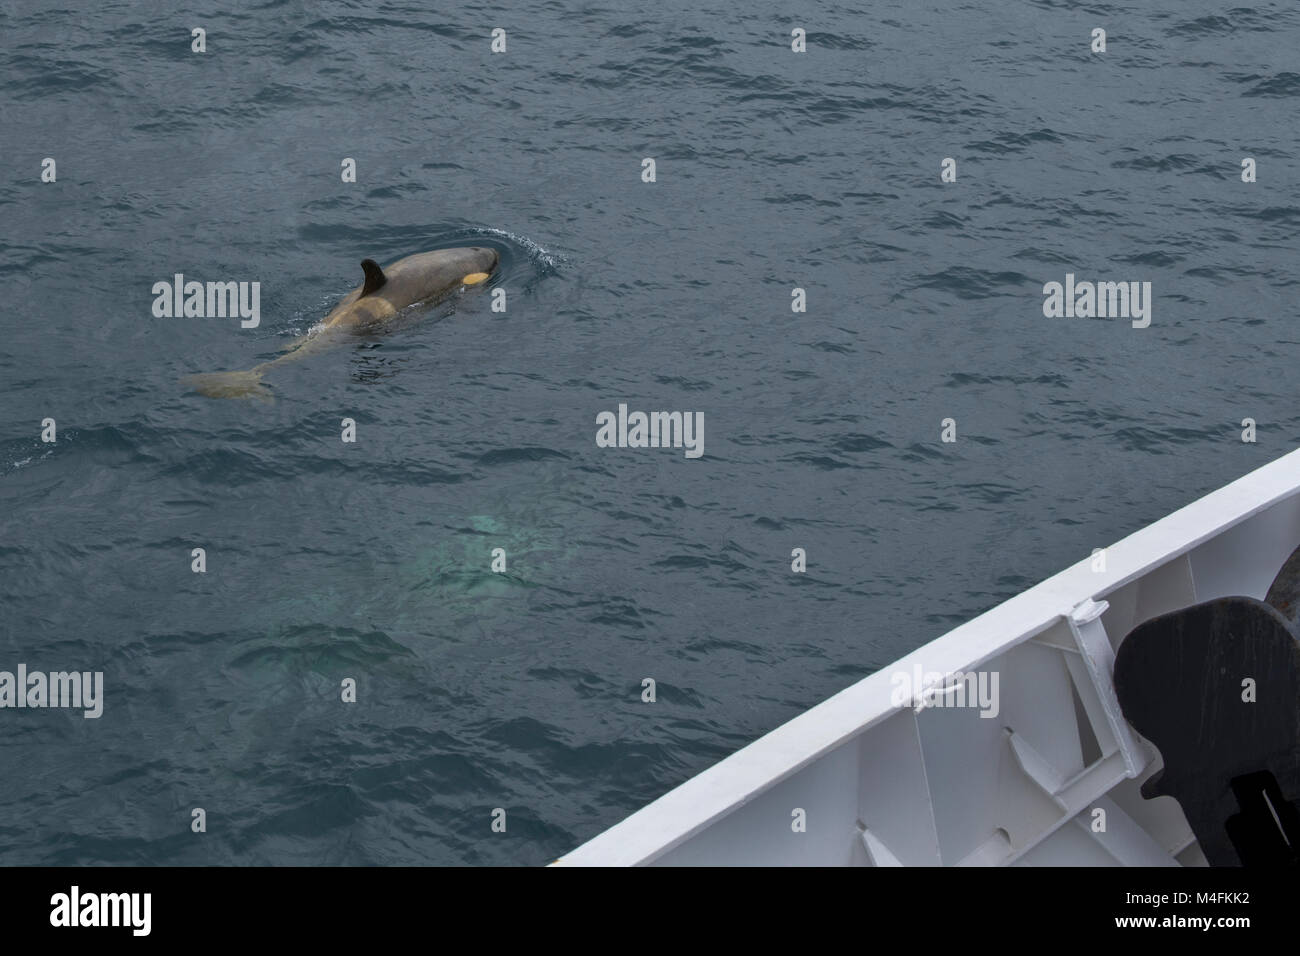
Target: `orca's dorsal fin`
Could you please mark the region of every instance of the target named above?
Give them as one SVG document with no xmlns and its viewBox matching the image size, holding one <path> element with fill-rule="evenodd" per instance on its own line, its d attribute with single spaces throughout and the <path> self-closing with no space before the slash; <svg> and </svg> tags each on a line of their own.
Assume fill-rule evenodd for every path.
<svg viewBox="0 0 1300 956">
<path fill-rule="evenodd" d="M 383 286 L 388 281 L 381 267 L 373 259 L 364 259 L 361 264 L 364 273 L 365 279 L 359 298 L 371 294 Z"/>
</svg>

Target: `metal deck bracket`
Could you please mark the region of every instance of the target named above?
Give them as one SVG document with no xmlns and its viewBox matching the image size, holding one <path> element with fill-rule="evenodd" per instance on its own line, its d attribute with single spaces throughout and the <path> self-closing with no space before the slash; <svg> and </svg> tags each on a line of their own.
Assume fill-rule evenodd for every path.
<svg viewBox="0 0 1300 956">
<path fill-rule="evenodd" d="M 1136 777 L 1145 767 L 1147 763 L 1122 713 L 1113 684 L 1113 675 L 1115 656 L 1101 619 L 1102 614 L 1109 608 L 1108 602 L 1086 599 L 1074 608 L 1068 616 L 1067 620 L 1105 714 L 1108 725 L 1118 746 L 1128 777 Z"/>
<path fill-rule="evenodd" d="M 1057 824 L 1061 824 L 1112 788 L 1127 776 L 1120 753 L 1114 752 L 1070 777 L 1045 758 L 1023 737 L 1008 727 L 1004 731 L 1013 755 L 1021 769 L 1042 791 L 1067 813 Z"/>
<path fill-rule="evenodd" d="M 1105 810 L 1106 828 L 1100 831 L 1093 829 L 1091 813 L 1086 809 L 1073 819 L 1075 824 L 1103 847 L 1105 851 L 1119 863 L 1126 866 L 1147 866 L 1176 867 L 1180 865 L 1169 848 L 1160 845 L 1142 826 L 1137 823 L 1109 796 L 1103 796 L 1092 802 L 1092 808 Z"/>
<path fill-rule="evenodd" d="M 899 867 L 903 866 L 902 862 L 887 848 L 885 844 L 868 829 L 864 827 L 861 833 L 862 844 L 873 866 L 880 867 L 890 866 Z"/>
</svg>

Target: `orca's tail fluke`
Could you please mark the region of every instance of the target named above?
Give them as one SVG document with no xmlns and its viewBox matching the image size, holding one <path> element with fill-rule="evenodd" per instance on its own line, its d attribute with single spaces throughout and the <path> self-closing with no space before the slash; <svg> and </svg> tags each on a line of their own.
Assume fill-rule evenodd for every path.
<svg viewBox="0 0 1300 956">
<path fill-rule="evenodd" d="M 268 403 L 275 401 L 271 389 L 262 383 L 263 367 L 259 366 L 251 370 L 205 373 L 193 375 L 181 379 L 181 384 L 187 386 L 202 395 L 215 398 L 233 398 L 253 399 Z"/>
</svg>

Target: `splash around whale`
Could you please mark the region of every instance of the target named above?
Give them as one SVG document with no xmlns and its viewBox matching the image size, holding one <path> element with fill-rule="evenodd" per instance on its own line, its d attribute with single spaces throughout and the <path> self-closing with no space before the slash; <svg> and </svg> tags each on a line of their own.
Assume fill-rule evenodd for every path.
<svg viewBox="0 0 1300 956">
<path fill-rule="evenodd" d="M 485 283 L 499 263 L 498 252 L 488 247 L 463 247 L 413 254 L 384 267 L 369 258 L 362 262 L 364 282 L 345 296 L 312 333 L 292 344 L 282 356 L 247 370 L 196 374 L 181 379 L 181 383 L 208 397 L 272 399 L 272 392 L 261 380 L 268 370 L 282 363 L 296 360 L 339 342 L 344 336 L 372 331 L 411 306 L 432 304 L 461 289 Z"/>
</svg>

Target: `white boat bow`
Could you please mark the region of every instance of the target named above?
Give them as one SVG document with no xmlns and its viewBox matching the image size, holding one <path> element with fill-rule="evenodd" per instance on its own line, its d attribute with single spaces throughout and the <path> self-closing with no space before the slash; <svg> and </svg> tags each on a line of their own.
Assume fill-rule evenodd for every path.
<svg viewBox="0 0 1300 956">
<path fill-rule="evenodd" d="M 557 861 L 555 865 L 1206 865 L 1206 859 L 1179 803 L 1168 795 L 1145 800 L 1138 787 L 1161 769 L 1160 752 L 1131 728 L 1118 704 L 1112 674 L 1118 645 L 1136 626 L 1166 613 L 1218 598 L 1240 595 L 1261 600 L 1300 539 L 1300 450 L 1270 463 L 1114 544 L 999 605 L 817 705 L 681 785 Z"/>
</svg>

